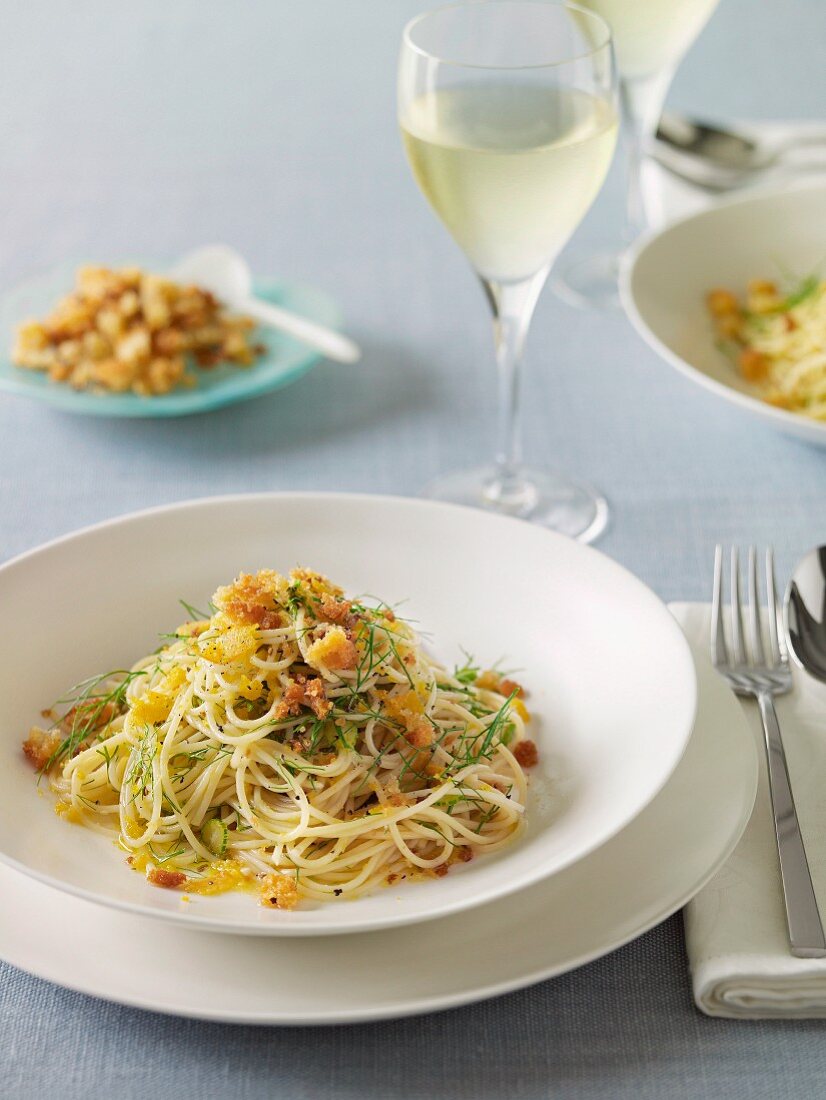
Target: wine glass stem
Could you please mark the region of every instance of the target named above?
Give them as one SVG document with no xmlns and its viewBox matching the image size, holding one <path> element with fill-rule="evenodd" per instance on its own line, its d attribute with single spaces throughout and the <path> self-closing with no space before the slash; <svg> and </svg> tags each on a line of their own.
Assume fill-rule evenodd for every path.
<svg viewBox="0 0 826 1100">
<path fill-rule="evenodd" d="M 521 455 L 521 428 L 520 405 L 522 354 L 532 314 L 548 272 L 547 267 L 533 276 L 518 281 L 504 282 L 481 278 L 493 315 L 493 328 L 499 383 L 499 411 L 498 438 L 495 465 L 495 477 L 485 491 L 490 500 L 504 506 L 511 504 L 518 509 L 527 489 L 520 475 Z"/>
<path fill-rule="evenodd" d="M 627 153 L 627 175 L 626 204 L 623 234 L 625 241 L 629 243 L 647 228 L 647 219 L 643 192 L 642 171 L 646 144 L 655 134 L 665 97 L 673 75 L 672 70 L 665 70 L 649 76 L 622 80 L 620 84 L 620 96 L 622 105 Z"/>
</svg>

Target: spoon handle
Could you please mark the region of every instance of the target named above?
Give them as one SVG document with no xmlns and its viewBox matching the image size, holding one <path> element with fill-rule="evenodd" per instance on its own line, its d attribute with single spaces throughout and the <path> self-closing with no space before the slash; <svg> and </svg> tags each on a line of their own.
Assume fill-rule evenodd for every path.
<svg viewBox="0 0 826 1100">
<path fill-rule="evenodd" d="M 361 351 L 357 344 L 344 335 L 274 305 L 253 297 L 249 297 L 233 303 L 235 307 L 265 325 L 286 333 L 300 341 L 317 349 L 331 359 L 347 363 L 354 363 L 360 359 Z"/>
<path fill-rule="evenodd" d="M 819 958 L 826 955 L 826 943 L 791 788 L 780 729 L 772 698 L 764 692 L 757 695 L 765 736 L 769 785 L 791 950 L 794 957 Z"/>
</svg>

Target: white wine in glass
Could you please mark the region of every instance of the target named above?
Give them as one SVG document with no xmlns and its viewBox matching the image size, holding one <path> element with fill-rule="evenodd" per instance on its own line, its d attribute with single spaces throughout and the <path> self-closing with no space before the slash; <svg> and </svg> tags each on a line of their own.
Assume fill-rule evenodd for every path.
<svg viewBox="0 0 826 1100">
<path fill-rule="evenodd" d="M 719 0 L 581 0 L 581 5 L 599 13 L 611 27 L 617 63 L 621 80 L 643 79 L 665 71 L 673 72 L 708 20 Z"/>
<path fill-rule="evenodd" d="M 612 158 L 616 137 L 616 114 L 611 102 L 584 91 L 512 85 L 494 89 L 483 85 L 428 92 L 410 103 L 401 124 L 410 164 L 421 190 L 480 275 L 496 280 L 516 280 L 532 276 L 557 255 L 583 217 L 598 192 Z"/>
<path fill-rule="evenodd" d="M 641 176 L 645 145 L 654 135 L 667 92 L 679 63 L 711 16 L 719 0 L 577 0 L 578 4 L 601 15 L 611 27 L 620 81 L 620 96 L 623 109 L 628 160 L 626 211 L 623 231 L 624 243 L 611 251 L 575 261 L 559 275 L 554 286 L 560 296 L 577 304 L 611 308 L 619 305 L 617 282 L 622 254 L 626 246 L 646 228 Z"/>
<path fill-rule="evenodd" d="M 605 501 L 589 487 L 545 471 L 525 470 L 521 465 L 517 410 L 521 353 L 533 309 L 552 263 L 586 213 L 606 177 L 616 144 L 617 110 L 614 69 L 608 29 L 599 17 L 568 6 L 531 0 L 471 0 L 419 16 L 405 29 L 399 73 L 399 122 L 412 171 L 424 195 L 481 278 L 494 314 L 494 331 L 500 374 L 500 437 L 496 463 L 488 469 L 461 472 L 441 478 L 428 489 L 431 496 L 466 504 L 475 504 L 541 522 L 578 538 L 593 539 L 603 527 L 608 513 Z"/>
</svg>

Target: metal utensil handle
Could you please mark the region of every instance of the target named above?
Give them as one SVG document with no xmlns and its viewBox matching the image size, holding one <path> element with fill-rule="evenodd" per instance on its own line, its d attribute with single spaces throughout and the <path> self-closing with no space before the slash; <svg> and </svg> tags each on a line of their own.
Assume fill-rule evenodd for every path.
<svg viewBox="0 0 826 1100">
<path fill-rule="evenodd" d="M 765 737 L 769 783 L 785 905 L 792 954 L 799 957 L 826 957 L 826 939 L 820 918 L 789 779 L 785 754 L 774 704 L 770 694 L 760 693 L 758 699 Z"/>
</svg>

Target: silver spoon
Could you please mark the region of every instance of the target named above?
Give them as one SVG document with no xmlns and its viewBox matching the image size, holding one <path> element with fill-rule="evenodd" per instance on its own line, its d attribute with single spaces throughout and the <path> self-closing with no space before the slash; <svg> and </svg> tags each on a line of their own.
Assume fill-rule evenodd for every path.
<svg viewBox="0 0 826 1100">
<path fill-rule="evenodd" d="M 655 140 L 648 151 L 653 158 L 676 175 L 694 184 L 714 190 L 727 190 L 740 186 L 749 179 L 769 169 L 787 164 L 787 155 L 796 150 L 808 148 L 826 150 L 826 131 L 821 134 L 800 135 L 785 141 L 758 141 L 731 130 L 666 112 L 661 117 Z M 816 158 L 809 160 L 796 159 L 789 167 L 798 170 L 826 170 L 826 159 Z"/>
<path fill-rule="evenodd" d="M 803 669 L 819 680 L 826 682 L 826 546 L 821 546 L 806 554 L 795 569 L 788 587 L 784 603 L 786 630 L 789 646 L 796 661 Z"/>
</svg>

